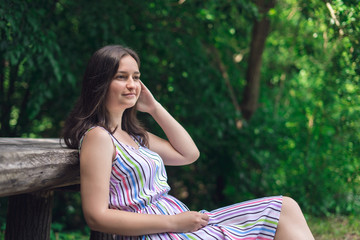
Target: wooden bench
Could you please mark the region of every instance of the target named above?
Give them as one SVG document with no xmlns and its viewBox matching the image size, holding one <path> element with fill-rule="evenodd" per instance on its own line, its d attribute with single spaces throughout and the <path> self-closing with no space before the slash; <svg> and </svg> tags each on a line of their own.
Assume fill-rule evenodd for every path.
<svg viewBox="0 0 360 240">
<path fill-rule="evenodd" d="M 8 197 L 8 208 L 5 235 L 5 240 L 16 240 L 20 239 L 33 240 L 49 240 L 52 215 L 52 210 L 54 194 L 55 189 L 79 185 L 80 180 L 78 151 L 66 148 L 64 144 L 60 145 L 59 139 L 37 139 L 15 138 L 0 138 L 0 197 Z M 112 239 L 111 234 L 107 234 L 91 231 L 90 240 L 108 240 Z"/>
</svg>

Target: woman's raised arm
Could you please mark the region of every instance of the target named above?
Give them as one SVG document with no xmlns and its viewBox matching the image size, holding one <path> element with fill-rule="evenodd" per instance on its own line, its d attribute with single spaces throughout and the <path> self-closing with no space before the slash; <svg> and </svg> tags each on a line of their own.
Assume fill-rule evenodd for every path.
<svg viewBox="0 0 360 240">
<path fill-rule="evenodd" d="M 168 141 L 156 136 L 156 135 L 149 133 L 149 148 L 160 155 L 166 165 L 184 165 L 189 164 L 197 160 L 200 154 L 199 151 L 191 137 L 188 133 L 167 111 L 153 96 L 151 93 L 143 83 L 141 83 L 141 93 L 137 105 L 137 109 L 140 111 L 149 113 L 159 125 L 167 136 Z"/>
</svg>

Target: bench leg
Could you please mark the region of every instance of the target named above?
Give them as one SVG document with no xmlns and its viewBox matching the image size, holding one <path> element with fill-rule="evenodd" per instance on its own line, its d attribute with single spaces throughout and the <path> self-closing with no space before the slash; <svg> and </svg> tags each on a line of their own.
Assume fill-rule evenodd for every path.
<svg viewBox="0 0 360 240">
<path fill-rule="evenodd" d="M 90 240 L 112 240 L 114 239 L 112 235 L 113 234 L 109 234 L 95 231 L 91 231 Z"/>
<path fill-rule="evenodd" d="M 8 209 L 5 236 L 5 240 L 16 240 L 20 239 L 33 240 L 50 240 L 50 231 L 52 216 L 53 197 L 54 197 L 53 191 L 41 191 L 32 193 L 12 196 L 8 197 Z"/>
</svg>

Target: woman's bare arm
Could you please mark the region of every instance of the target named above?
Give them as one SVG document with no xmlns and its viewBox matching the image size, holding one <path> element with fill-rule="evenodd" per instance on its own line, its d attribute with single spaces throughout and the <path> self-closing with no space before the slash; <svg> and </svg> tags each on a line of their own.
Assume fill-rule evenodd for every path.
<svg viewBox="0 0 360 240">
<path fill-rule="evenodd" d="M 80 156 L 81 191 L 82 205 L 85 218 L 90 228 L 97 231 L 132 236 L 145 235 L 154 233 L 169 232 L 183 232 L 194 231 L 206 225 L 208 221 L 208 215 L 196 212 L 187 212 L 180 214 L 171 216 L 165 215 L 155 215 L 127 212 L 108 208 L 109 200 L 109 186 L 111 170 L 115 152 L 113 143 L 107 132 L 100 128 L 95 128 L 87 133 L 83 141 Z"/>
</svg>

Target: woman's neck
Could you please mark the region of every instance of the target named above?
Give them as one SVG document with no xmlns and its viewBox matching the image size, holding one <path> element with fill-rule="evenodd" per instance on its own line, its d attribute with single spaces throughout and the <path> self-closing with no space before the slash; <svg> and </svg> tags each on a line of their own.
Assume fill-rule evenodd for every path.
<svg viewBox="0 0 360 240">
<path fill-rule="evenodd" d="M 123 112 L 118 112 L 116 113 L 108 113 L 109 119 L 109 126 L 112 131 L 116 128 L 121 131 L 122 121 Z"/>
</svg>

